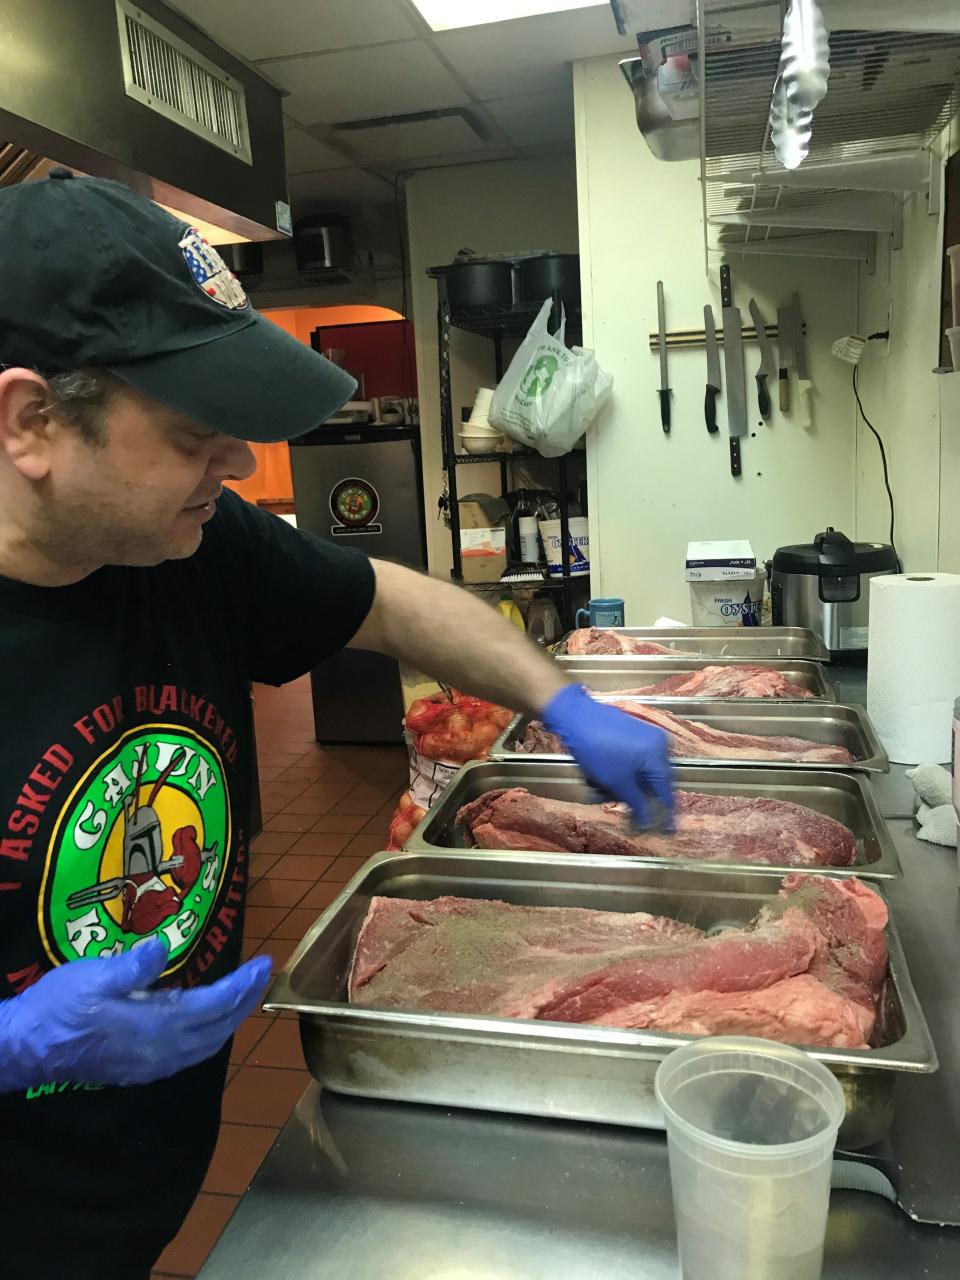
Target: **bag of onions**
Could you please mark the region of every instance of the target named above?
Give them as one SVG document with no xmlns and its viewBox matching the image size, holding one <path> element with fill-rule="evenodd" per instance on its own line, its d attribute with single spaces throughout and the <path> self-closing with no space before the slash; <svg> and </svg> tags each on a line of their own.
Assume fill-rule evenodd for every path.
<svg viewBox="0 0 960 1280">
<path fill-rule="evenodd" d="M 513 717 L 513 712 L 489 702 L 454 690 L 450 700 L 442 692 L 412 702 L 405 718 L 405 735 L 410 755 L 410 787 L 401 798 L 390 825 L 388 850 L 399 850 L 422 820 L 431 806 L 463 764 L 471 760 L 482 759 Z"/>
</svg>

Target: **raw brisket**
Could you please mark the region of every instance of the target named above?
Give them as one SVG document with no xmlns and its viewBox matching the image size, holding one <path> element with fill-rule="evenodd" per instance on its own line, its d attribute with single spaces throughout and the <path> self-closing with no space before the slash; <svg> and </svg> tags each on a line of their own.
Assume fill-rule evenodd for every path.
<svg viewBox="0 0 960 1280">
<path fill-rule="evenodd" d="M 802 762 L 851 763 L 854 757 L 845 747 L 834 744 L 824 744 L 798 737 L 734 733 L 676 715 L 657 705 L 611 699 L 608 703 L 632 715 L 657 725 L 668 733 L 670 740 L 670 754 L 675 757 L 689 759 L 716 758 L 738 760 L 777 760 Z M 531 753 L 568 754 L 560 738 L 550 732 L 537 720 L 529 724 L 522 740 L 517 746 L 517 751 Z"/>
<path fill-rule="evenodd" d="M 443 897 L 427 901 L 374 897 L 358 938 L 348 983 L 350 1002 L 379 1008 L 450 1012 L 666 1030 L 694 1034 L 748 1034 L 811 1046 L 867 1048 L 886 974 L 885 907 L 879 896 L 856 880 L 792 875 L 749 925 L 709 936 L 695 927 L 662 917 L 575 908 L 517 906 L 494 900 Z"/>
<path fill-rule="evenodd" d="M 815 810 L 783 800 L 683 792 L 676 792 L 677 834 L 632 833 L 627 805 L 576 803 L 537 796 L 520 787 L 488 792 L 458 811 L 458 819 L 470 832 L 480 848 L 694 859 L 718 862 L 750 862 L 784 866 L 850 866 L 856 861 L 856 843 L 848 827 Z"/>
<path fill-rule="evenodd" d="M 708 666 L 695 671 L 675 674 L 653 684 L 620 692 L 640 696 L 716 698 L 765 698 L 799 700 L 813 698 L 810 690 L 789 680 L 784 674 L 774 669 L 748 664 L 732 664 L 725 666 Z"/>
<path fill-rule="evenodd" d="M 695 656 L 650 640 L 635 639 L 612 630 L 590 627 L 574 631 L 567 638 L 565 652 L 570 655 L 650 655 Z"/>
</svg>

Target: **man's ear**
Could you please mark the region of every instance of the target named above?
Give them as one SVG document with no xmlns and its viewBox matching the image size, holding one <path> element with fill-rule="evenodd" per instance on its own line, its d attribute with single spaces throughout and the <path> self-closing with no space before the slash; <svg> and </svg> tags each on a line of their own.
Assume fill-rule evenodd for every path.
<svg viewBox="0 0 960 1280">
<path fill-rule="evenodd" d="M 49 472 L 50 458 L 51 430 L 54 426 L 48 407 L 49 389 L 46 380 L 34 371 L 22 368 L 10 368 L 0 371 L 0 452 L 25 479 L 36 481 L 45 479 Z"/>
</svg>

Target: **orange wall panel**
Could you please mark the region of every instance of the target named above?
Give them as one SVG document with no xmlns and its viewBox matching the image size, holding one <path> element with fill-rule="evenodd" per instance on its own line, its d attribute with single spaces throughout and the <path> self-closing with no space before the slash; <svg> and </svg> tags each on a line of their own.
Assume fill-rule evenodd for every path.
<svg viewBox="0 0 960 1280">
<path fill-rule="evenodd" d="M 311 332 L 318 326 L 368 323 L 401 318 L 397 312 L 377 306 L 345 306 L 328 307 L 296 307 L 265 310 L 262 314 L 297 339 L 309 346 Z M 250 444 L 257 461 L 257 471 L 250 479 L 243 481 L 229 481 L 227 485 L 253 504 L 260 500 L 293 501 L 293 489 L 288 447 L 286 443 L 272 444 Z"/>
</svg>

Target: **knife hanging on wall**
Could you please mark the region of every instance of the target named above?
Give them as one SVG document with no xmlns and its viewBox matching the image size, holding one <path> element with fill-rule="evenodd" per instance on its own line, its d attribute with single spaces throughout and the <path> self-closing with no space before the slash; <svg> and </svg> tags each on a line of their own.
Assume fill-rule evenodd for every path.
<svg viewBox="0 0 960 1280">
<path fill-rule="evenodd" d="M 747 434 L 747 420 L 745 390 L 745 376 L 740 309 L 733 305 L 731 276 L 729 265 L 723 265 L 720 270 L 723 336 L 724 340 L 724 365 L 730 446 L 731 475 L 738 478 L 742 473 L 740 439 Z"/>
<path fill-rule="evenodd" d="M 792 328 L 798 381 L 797 385 L 798 401 L 798 425 L 805 428 L 810 427 L 812 422 L 811 403 L 812 383 L 808 376 L 806 345 L 804 333 L 804 327 L 799 294 L 794 293 L 791 307 L 792 317 Z"/>
<path fill-rule="evenodd" d="M 766 330 L 766 326 L 755 299 L 751 298 L 749 304 L 750 315 L 753 320 L 761 351 L 761 363 L 755 374 L 759 412 L 764 421 L 769 421 L 771 414 L 771 402 L 769 390 L 770 380 L 776 377 L 777 371 L 770 342 Z"/>
<path fill-rule="evenodd" d="M 709 433 L 714 434 L 719 431 L 716 415 L 716 401 L 721 389 L 720 360 L 712 305 L 704 306 L 704 324 L 707 371 L 704 413 L 706 426 Z"/>
<path fill-rule="evenodd" d="M 790 413 L 790 389 L 789 372 L 796 364 L 796 352 L 793 331 L 792 305 L 786 304 L 779 307 L 777 313 L 779 359 L 779 406 L 782 413 Z"/>
<path fill-rule="evenodd" d="M 671 406 L 670 402 L 671 392 L 668 380 L 664 289 L 662 281 L 657 281 L 657 288 L 658 332 L 659 344 L 660 376 L 660 387 L 659 391 L 661 423 L 664 433 L 669 434 L 671 425 Z"/>
</svg>

